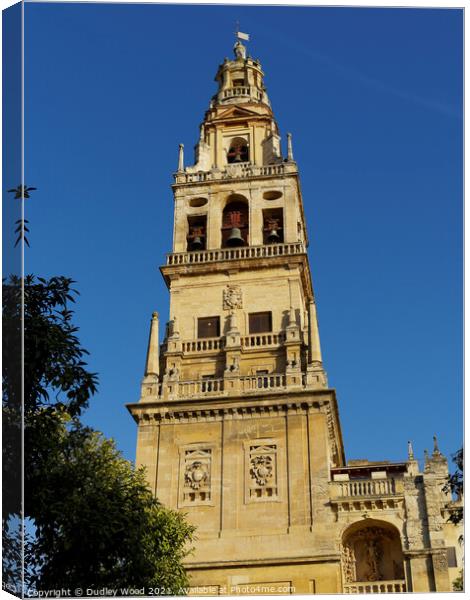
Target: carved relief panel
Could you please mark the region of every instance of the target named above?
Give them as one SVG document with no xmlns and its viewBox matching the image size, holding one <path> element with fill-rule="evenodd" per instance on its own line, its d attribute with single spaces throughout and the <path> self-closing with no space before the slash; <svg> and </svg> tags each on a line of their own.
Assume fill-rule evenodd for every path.
<svg viewBox="0 0 470 600">
<path fill-rule="evenodd" d="M 180 469 L 179 492 L 179 506 L 192 506 L 204 504 L 213 504 L 212 499 L 212 475 L 213 447 L 199 445 L 198 446 L 184 447 L 180 448 Z"/>
<path fill-rule="evenodd" d="M 223 306 L 224 310 L 231 310 L 239 308 L 243 308 L 243 299 L 241 287 L 237 285 L 228 285 L 223 291 Z"/>
<path fill-rule="evenodd" d="M 245 502 L 279 500 L 278 477 L 278 444 L 271 440 L 258 440 L 245 443 Z"/>
</svg>

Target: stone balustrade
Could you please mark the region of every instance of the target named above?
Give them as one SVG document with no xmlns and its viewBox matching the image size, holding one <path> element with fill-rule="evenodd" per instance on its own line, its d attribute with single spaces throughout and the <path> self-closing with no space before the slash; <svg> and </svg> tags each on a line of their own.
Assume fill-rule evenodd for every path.
<svg viewBox="0 0 470 600">
<path fill-rule="evenodd" d="M 286 165 L 282 163 L 278 164 L 258 166 L 247 163 L 243 163 L 239 164 L 235 163 L 236 164 L 227 165 L 227 167 L 222 173 L 222 179 L 228 179 L 240 177 L 243 178 L 265 176 L 282 175 L 286 173 Z"/>
<path fill-rule="evenodd" d="M 406 582 L 403 580 L 386 580 L 382 581 L 375 581 L 347 583 L 343 585 L 343 593 L 348 594 L 389 593 L 403 593 L 407 591 L 406 586 Z"/>
<path fill-rule="evenodd" d="M 252 97 L 262 101 L 263 94 L 264 93 L 257 88 L 253 86 L 237 86 L 235 87 L 229 88 L 221 91 L 218 96 L 220 100 L 226 100 L 230 98 L 247 97 Z"/>
<path fill-rule="evenodd" d="M 301 242 L 239 247 L 187 252 L 171 253 L 167 254 L 167 265 L 173 266 L 180 265 L 208 263 L 218 261 L 239 260 L 297 255 L 305 253 L 305 245 Z"/>
<path fill-rule="evenodd" d="M 201 397 L 213 395 L 221 395 L 224 391 L 224 379 L 215 379 L 206 379 L 187 381 L 179 381 L 177 385 L 177 395 L 182 398 Z"/>
<path fill-rule="evenodd" d="M 240 386 L 242 392 L 258 391 L 262 389 L 275 389 L 286 388 L 286 374 L 267 374 L 265 375 L 241 376 L 240 379 Z"/>
<path fill-rule="evenodd" d="M 254 177 L 267 177 L 283 175 L 297 172 L 297 166 L 292 162 L 288 163 L 281 163 L 269 165 L 254 165 L 250 163 L 228 164 L 224 170 L 198 171 L 194 172 L 182 171 L 174 174 L 175 182 L 183 184 L 188 183 L 198 183 L 217 180 L 238 179 L 242 179 Z"/>
<path fill-rule="evenodd" d="M 203 338 L 191 340 L 186 340 L 181 342 L 181 348 L 184 354 L 193 354 L 222 351 L 225 347 L 225 337 L 216 337 L 214 338 Z M 277 347 L 283 344 L 286 337 L 284 332 L 278 333 L 264 333 L 241 336 L 240 341 L 241 345 L 244 349 L 270 347 Z"/>
<path fill-rule="evenodd" d="M 330 483 L 331 488 L 330 492 L 330 496 L 336 499 L 344 499 L 353 500 L 357 498 L 374 497 L 394 496 L 403 492 L 402 486 L 402 482 L 393 478 L 388 478 L 384 479 L 372 479 L 341 481 L 334 481 Z"/>
<path fill-rule="evenodd" d="M 285 340 L 285 334 L 281 332 L 280 334 L 268 333 L 252 334 L 245 336 L 241 336 L 240 340 L 241 342 L 241 346 L 246 349 L 252 348 L 269 347 L 273 347 L 281 345 Z"/>
<path fill-rule="evenodd" d="M 295 376 L 288 374 L 272 373 L 274 374 L 258 375 L 234 376 L 227 379 L 219 378 L 183 381 L 169 381 L 161 386 L 160 392 L 162 396 L 166 396 L 172 399 L 181 398 L 202 398 L 210 396 L 225 396 L 233 394 L 277 390 L 281 391 L 289 389 L 291 387 L 306 387 L 306 376 L 300 373 Z"/>
<path fill-rule="evenodd" d="M 205 352 L 210 352 L 222 350 L 224 347 L 225 342 L 225 338 L 221 337 L 214 338 L 203 338 L 194 340 L 182 341 L 182 349 L 183 353 L 187 354 Z"/>
</svg>

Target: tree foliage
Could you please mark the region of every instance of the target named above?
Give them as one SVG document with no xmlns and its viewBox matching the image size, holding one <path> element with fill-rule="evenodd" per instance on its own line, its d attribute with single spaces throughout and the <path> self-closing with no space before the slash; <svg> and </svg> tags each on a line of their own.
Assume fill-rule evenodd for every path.
<svg viewBox="0 0 470 600">
<path fill-rule="evenodd" d="M 26 233 L 29 233 L 29 229 L 26 224 L 30 223 L 25 219 L 20 217 L 15 223 L 16 227 L 15 232 L 17 234 L 17 238 L 15 244 L 15 248 L 22 240 L 29 247 L 29 242 L 26 237 Z M 21 184 L 14 188 L 7 191 L 14 194 L 14 199 L 19 199 L 23 201 L 30 198 L 30 192 L 36 190 L 37 188 Z"/>
<path fill-rule="evenodd" d="M 453 591 L 464 591 L 463 578 L 463 570 L 464 569 L 460 570 L 459 576 L 452 582 Z"/>
<path fill-rule="evenodd" d="M 79 416 L 88 405 L 89 399 L 97 391 L 97 374 L 86 371 L 84 359 L 88 353 L 81 345 L 76 334 L 79 329 L 71 323 L 73 313 L 68 307 L 79 293 L 72 287 L 75 282 L 71 279 L 63 277 L 53 277 L 48 280 L 28 275 L 23 279 L 12 275 L 4 289 L 3 321 L 5 329 L 15 331 L 18 321 L 23 321 L 24 341 L 24 407 L 25 419 L 37 414 L 47 405 L 59 410 L 65 409 L 72 417 Z M 10 385 L 10 374 L 14 379 L 17 372 L 21 372 L 21 355 L 15 352 L 13 356 L 7 357 L 8 361 L 4 369 L 4 405 L 18 406 L 18 388 Z M 22 302 L 24 297 L 24 308 L 22 314 Z"/>
<path fill-rule="evenodd" d="M 3 522 L 9 554 L 3 564 L 7 581 L 17 582 L 20 545 L 18 529 L 8 528 L 17 515 L 18 491 L 22 484 L 16 449 L 24 421 L 24 479 L 25 499 L 24 516 L 33 524 L 34 538 L 25 545 L 28 584 L 39 589 L 75 588 L 162 587 L 166 593 L 180 593 L 188 583 L 182 563 L 194 531 L 181 514 L 164 508 L 148 489 L 143 470 L 136 470 L 102 434 L 82 425 L 79 419 L 97 389 L 97 374 L 89 371 L 84 359 L 88 353 L 80 344 L 70 308 L 78 293 L 73 287 L 74 281 L 64 277 L 41 278 L 12 276 L 4 283 L 3 306 L 4 346 L 13 350 L 5 355 L 3 378 L 3 427 L 5 444 L 3 457 L 4 481 L 7 485 L 3 511 Z M 24 413 L 21 409 L 21 354 L 19 346 L 20 322 L 24 329 Z"/>
<path fill-rule="evenodd" d="M 33 582 L 39 588 L 125 588 L 129 587 L 164 588 L 166 593 L 177 593 L 188 584 L 181 562 L 187 552 L 186 544 L 194 529 L 185 522 L 182 514 L 162 507 L 147 487 L 144 471 L 133 469 L 130 463 L 122 458 L 112 441 L 106 439 L 99 433 L 74 422 L 69 423 L 63 418 L 55 421 L 56 432 L 54 445 L 40 461 L 40 468 L 33 471 L 31 479 L 31 506 L 29 511 L 34 520 L 37 537 L 32 548 L 33 556 L 40 560 L 40 573 Z"/>
<path fill-rule="evenodd" d="M 460 500 L 463 496 L 463 448 L 462 448 L 452 455 L 452 459 L 456 467 L 455 471 L 449 475 L 448 480 L 444 489 L 445 492 L 450 492 L 456 500 Z M 463 519 L 463 506 L 458 505 L 453 507 L 450 513 L 449 520 L 455 524 L 459 524 Z"/>
</svg>

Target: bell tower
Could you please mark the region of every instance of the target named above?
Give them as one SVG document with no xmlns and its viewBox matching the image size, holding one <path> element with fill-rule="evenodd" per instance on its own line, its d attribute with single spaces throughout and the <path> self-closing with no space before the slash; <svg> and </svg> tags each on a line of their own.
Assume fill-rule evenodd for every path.
<svg viewBox="0 0 470 600">
<path fill-rule="evenodd" d="M 239 33 L 232 60 L 225 59 L 216 72 L 217 89 L 201 124 L 193 165 L 186 165 L 182 144 L 173 185 L 174 205 L 173 246 L 160 269 L 170 293 L 170 315 L 160 344 L 158 313 L 153 313 L 140 401 L 127 405 L 138 426 L 136 464 L 145 466 L 149 485 L 162 504 L 183 511 L 198 530 L 194 551 L 185 559 L 194 595 L 363 592 L 444 591 L 450 589 L 450 570 L 456 578 L 455 533 L 444 518 L 454 508 L 443 488 L 448 466 L 437 447 L 421 474 L 410 445 L 408 462 L 356 460 L 345 462 L 335 391 L 329 387 L 322 359 L 316 309 L 307 253 L 308 242 L 298 170 L 289 133 L 283 155 L 280 134 L 267 94 L 261 64 L 248 55 Z"/>
<path fill-rule="evenodd" d="M 243 392 L 281 386 L 327 388 L 327 382 L 322 363 L 315 306 L 306 251 L 307 239 L 297 166 L 293 159 L 291 135 L 288 135 L 287 158 L 282 157 L 279 132 L 264 85 L 264 74 L 258 61 L 246 56 L 246 48 L 238 40 L 234 48 L 234 60 L 225 59 L 215 77 L 218 87 L 200 129 L 200 138 L 195 148 L 195 165 L 184 167 L 184 149 L 181 144 L 174 186 L 174 227 L 173 250 L 161 270 L 171 294 L 170 321 L 161 360 L 162 397 L 168 399 L 180 396 L 182 382 L 192 382 L 191 393 L 197 388 L 216 387 L 218 392 Z"/>
<path fill-rule="evenodd" d="M 297 164 L 293 156 L 291 135 L 287 134 L 286 154 L 281 151 L 281 139 L 264 83 L 264 74 L 259 61 L 250 57 L 240 40 L 236 41 L 233 60 L 225 59 L 216 72 L 217 89 L 201 124 L 194 165 L 186 165 L 182 144 L 173 183 L 174 205 L 173 247 L 160 269 L 170 292 L 170 315 L 160 344 L 158 313 L 152 315 L 145 373 L 139 402 L 128 407 L 138 424 L 137 463 L 145 465 L 150 486 L 163 504 L 186 512 L 189 520 L 197 526 L 197 546 L 187 563 L 193 587 L 209 585 L 214 593 L 235 593 L 233 586 L 245 582 L 292 582 L 292 564 L 299 577 L 296 585 L 308 593 L 319 556 L 313 557 L 312 547 L 320 548 L 322 556 L 334 552 L 325 522 L 335 519 L 326 509 L 330 468 L 344 466 L 344 455 L 334 390 L 329 389 L 322 360 L 316 308 L 307 253 L 308 244 Z M 336 568 L 327 562 L 321 568 L 336 582 Z"/>
<path fill-rule="evenodd" d="M 293 562 L 311 562 L 314 538 L 324 554 L 332 550 L 327 529 L 316 529 L 316 521 L 334 518 L 325 513 L 329 468 L 343 466 L 344 456 L 334 391 L 329 389 L 322 361 L 316 309 L 307 254 L 308 243 L 297 164 L 293 156 L 291 135 L 287 133 L 287 153 L 282 155 L 280 134 L 264 84 L 264 75 L 259 61 L 249 57 L 241 40 L 236 41 L 233 60 L 225 59 L 214 76 L 218 87 L 201 124 L 194 165 L 186 166 L 182 144 L 173 183 L 174 203 L 173 249 L 160 269 L 170 292 L 170 314 L 161 346 L 158 339 L 158 314 L 152 316 L 145 374 L 139 403 L 128 406 L 138 424 L 137 463 L 146 465 L 149 482 L 162 503 L 185 511 L 197 528 L 198 543 L 187 564 L 194 586 L 214 585 L 218 593 L 235 593 L 229 587 L 243 581 L 289 581 L 285 570 Z M 306 567 L 297 565 L 306 593 L 313 577 Z"/>
</svg>

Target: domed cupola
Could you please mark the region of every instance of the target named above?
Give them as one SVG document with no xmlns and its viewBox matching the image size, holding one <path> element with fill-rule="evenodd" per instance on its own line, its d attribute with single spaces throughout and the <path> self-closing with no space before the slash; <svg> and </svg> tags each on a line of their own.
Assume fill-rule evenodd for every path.
<svg viewBox="0 0 470 600">
<path fill-rule="evenodd" d="M 213 106 L 246 103 L 262 103 L 271 106 L 263 83 L 264 74 L 261 68 L 259 61 L 247 56 L 247 52 L 246 48 L 238 38 L 234 46 L 234 60 L 225 59 L 222 65 L 219 66 L 215 79 L 219 86 L 218 92 L 213 99 Z"/>
</svg>

